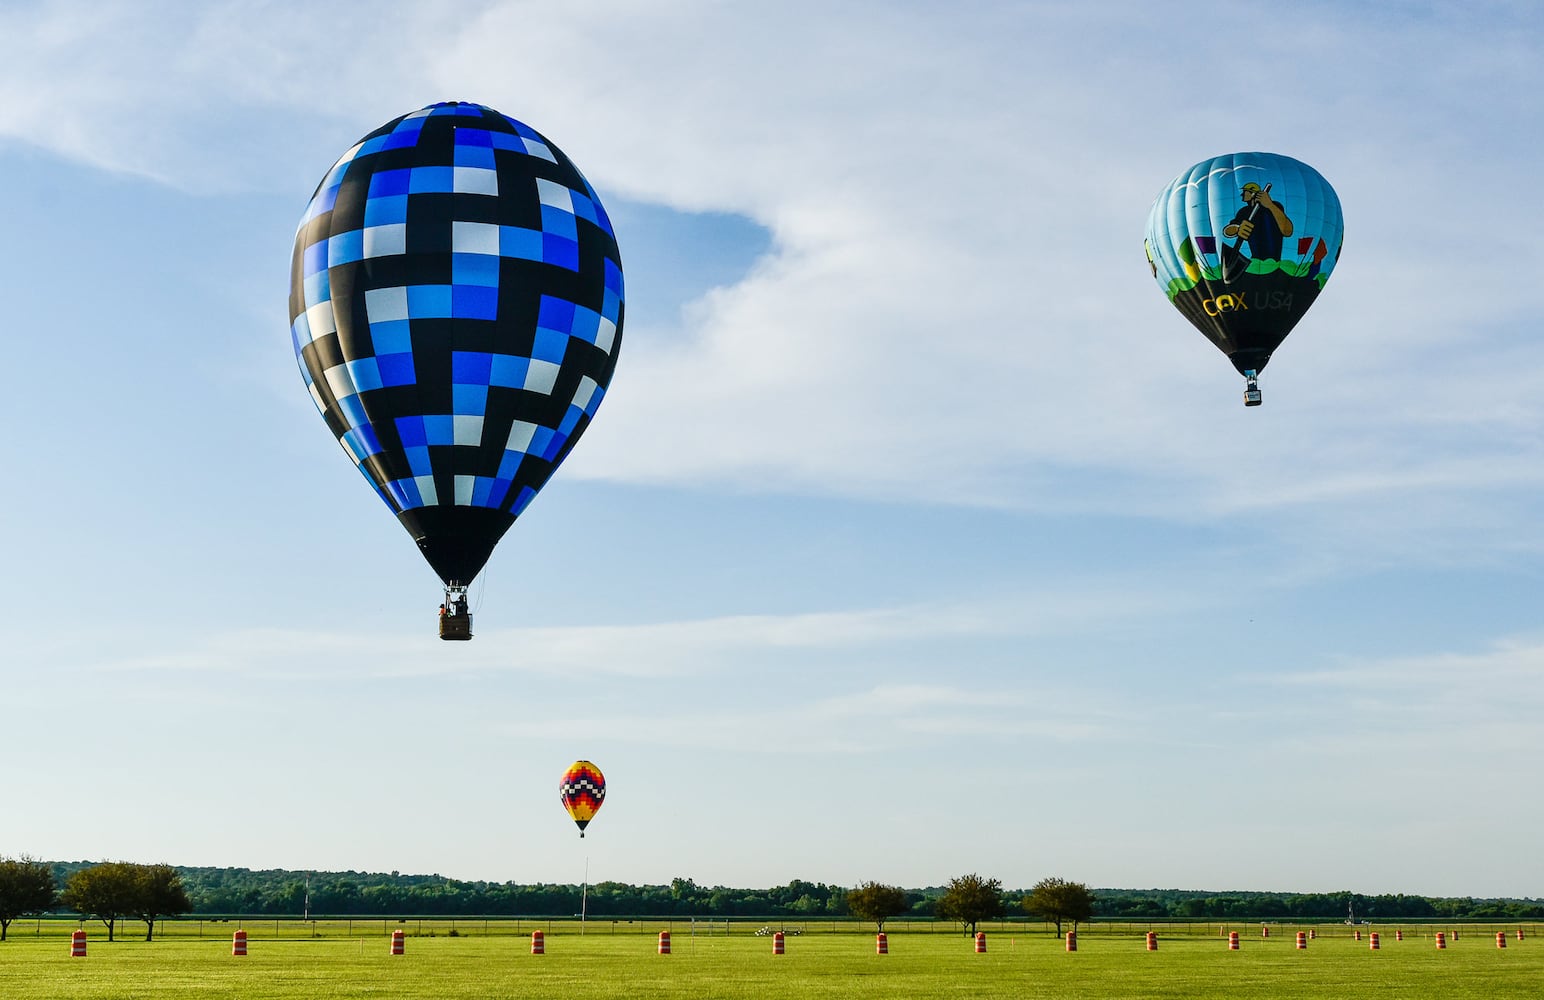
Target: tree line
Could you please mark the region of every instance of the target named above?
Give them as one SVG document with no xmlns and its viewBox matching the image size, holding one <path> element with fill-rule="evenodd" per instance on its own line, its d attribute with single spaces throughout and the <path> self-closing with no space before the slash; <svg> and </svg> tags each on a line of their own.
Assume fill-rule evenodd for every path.
<svg viewBox="0 0 1544 1000">
<path fill-rule="evenodd" d="M 103 920 L 111 934 L 118 919 L 143 919 L 150 935 L 158 918 L 186 914 L 266 916 L 569 916 L 584 910 L 592 918 L 772 918 L 812 920 L 848 917 L 874 921 L 880 930 L 888 919 L 921 918 L 957 921 L 970 933 L 978 922 L 1014 915 L 1061 925 L 1097 920 L 1356 920 L 1437 919 L 1485 920 L 1544 919 L 1544 900 L 1443 898 L 1406 895 L 1095 889 L 1059 878 L 1044 879 L 1029 889 L 1004 890 L 999 880 L 972 874 L 919 890 L 868 882 L 853 888 L 795 879 L 784 885 L 760 889 L 702 886 L 682 876 L 665 885 L 636 885 L 607 881 L 592 885 L 467 881 L 432 875 L 207 868 L 0 858 L 0 941 L 16 916 L 46 913 L 77 913 Z"/>
</svg>

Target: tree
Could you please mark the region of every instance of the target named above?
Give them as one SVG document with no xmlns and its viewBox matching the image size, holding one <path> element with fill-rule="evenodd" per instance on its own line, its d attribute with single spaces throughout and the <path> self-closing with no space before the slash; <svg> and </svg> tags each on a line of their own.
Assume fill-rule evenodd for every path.
<svg viewBox="0 0 1544 1000">
<path fill-rule="evenodd" d="M 93 915 L 107 926 L 109 942 L 114 940 L 116 921 L 122 917 L 133 917 L 147 922 L 146 940 L 152 940 L 155 921 L 161 917 L 189 912 L 192 907 L 177 870 L 169 865 L 142 865 L 124 862 L 106 862 L 76 872 L 70 876 L 60 897 L 62 904 L 80 913 Z"/>
<path fill-rule="evenodd" d="M 9 925 L 17 917 L 41 912 L 53 907 L 56 897 L 56 886 L 50 866 L 29 857 L 14 858 L 0 858 L 0 942 L 5 940 Z"/>
<path fill-rule="evenodd" d="M 1070 921 L 1075 931 L 1078 923 L 1092 918 L 1094 902 L 1092 894 L 1086 885 L 1052 877 L 1040 880 L 1033 888 L 1030 894 L 1022 899 L 1022 907 L 1031 914 L 1055 923 L 1057 936 L 1061 935 L 1063 921 Z"/>
<path fill-rule="evenodd" d="M 1003 917 L 1005 910 L 1001 894 L 1001 882 L 997 879 L 985 879 L 973 873 L 951 879 L 936 905 L 935 912 L 940 918 L 956 920 L 965 925 L 967 934 L 974 934 L 979 920 Z"/>
<path fill-rule="evenodd" d="M 849 912 L 860 919 L 875 920 L 877 931 L 882 932 L 885 921 L 891 917 L 907 912 L 909 904 L 905 891 L 901 888 L 868 881 L 847 893 L 846 900 Z"/>
<path fill-rule="evenodd" d="M 108 929 L 108 941 L 113 941 L 117 919 L 132 912 L 138 887 L 135 870 L 138 866 L 124 862 L 107 862 L 73 872 L 68 878 L 60 899 L 61 904 L 84 915 L 91 915 L 103 922 Z"/>
<path fill-rule="evenodd" d="M 135 866 L 136 893 L 131 906 L 126 912 L 147 923 L 146 941 L 152 940 L 155 920 L 163 916 L 174 916 L 189 912 L 192 906 L 177 870 L 170 865 L 161 864 L 149 866 Z"/>
</svg>

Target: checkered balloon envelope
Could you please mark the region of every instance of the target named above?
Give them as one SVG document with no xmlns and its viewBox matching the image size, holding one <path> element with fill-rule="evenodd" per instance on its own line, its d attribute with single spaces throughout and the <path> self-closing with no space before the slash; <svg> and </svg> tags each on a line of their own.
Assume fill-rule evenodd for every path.
<svg viewBox="0 0 1544 1000">
<path fill-rule="evenodd" d="M 580 831 L 581 839 L 588 824 L 604 802 L 606 787 L 605 778 L 598 766 L 587 760 L 577 760 L 567 769 L 560 781 L 559 790 L 562 803 Z"/>
<path fill-rule="evenodd" d="M 448 587 L 466 587 L 484 566 L 494 547 L 575 445 L 593 418 L 612 378 L 622 334 L 624 291 L 619 251 L 612 226 L 595 192 L 569 158 L 534 129 L 482 105 L 458 102 L 433 104 L 380 126 L 345 152 L 320 182 L 298 226 L 292 257 L 290 315 L 294 347 L 305 383 L 330 430 Z"/>
</svg>

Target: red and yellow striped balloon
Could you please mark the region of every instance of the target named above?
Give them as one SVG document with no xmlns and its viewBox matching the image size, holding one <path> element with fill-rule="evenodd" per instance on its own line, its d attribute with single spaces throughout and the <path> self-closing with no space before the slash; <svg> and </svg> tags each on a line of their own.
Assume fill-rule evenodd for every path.
<svg viewBox="0 0 1544 1000">
<path fill-rule="evenodd" d="M 587 825 L 602 805 L 606 790 L 605 778 L 597 765 L 585 760 L 580 760 L 573 763 L 564 774 L 560 783 L 560 798 L 569 814 L 579 828 L 581 839 Z"/>
</svg>

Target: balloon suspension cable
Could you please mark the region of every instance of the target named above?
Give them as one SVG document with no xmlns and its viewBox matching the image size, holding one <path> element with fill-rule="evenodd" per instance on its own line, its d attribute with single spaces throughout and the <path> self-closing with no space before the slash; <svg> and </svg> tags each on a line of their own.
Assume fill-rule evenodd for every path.
<svg viewBox="0 0 1544 1000">
<path fill-rule="evenodd" d="M 1258 375 L 1256 370 L 1251 369 L 1244 372 L 1246 379 L 1246 389 L 1244 395 L 1244 402 L 1246 406 L 1259 406 L 1262 402 L 1262 398 L 1258 383 Z"/>
</svg>

